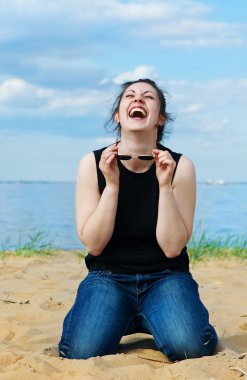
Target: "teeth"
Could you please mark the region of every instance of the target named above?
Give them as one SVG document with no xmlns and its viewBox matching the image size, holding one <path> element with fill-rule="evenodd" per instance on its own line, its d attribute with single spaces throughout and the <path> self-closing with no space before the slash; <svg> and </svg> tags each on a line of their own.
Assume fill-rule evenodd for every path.
<svg viewBox="0 0 247 380">
<path fill-rule="evenodd" d="M 148 116 L 147 115 L 145 111 L 146 110 L 141 109 L 143 108 L 136 107 L 134 108 L 130 111 L 130 116 L 132 117 L 135 111 L 136 112 L 141 112 L 144 117 Z"/>
</svg>

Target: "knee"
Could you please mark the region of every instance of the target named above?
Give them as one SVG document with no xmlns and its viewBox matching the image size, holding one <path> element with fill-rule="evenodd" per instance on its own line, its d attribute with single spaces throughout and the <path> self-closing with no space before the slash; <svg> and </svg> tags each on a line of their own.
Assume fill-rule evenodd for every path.
<svg viewBox="0 0 247 380">
<path fill-rule="evenodd" d="M 58 346 L 59 356 L 63 358 L 70 359 L 86 359 L 88 358 L 85 352 L 83 352 L 80 348 L 78 351 L 78 348 L 74 346 L 70 346 L 69 344 L 62 343 L 62 341 L 61 341 Z"/>
<path fill-rule="evenodd" d="M 217 343 L 217 335 L 210 331 L 208 331 L 208 332 L 201 337 L 202 336 L 194 337 L 193 339 L 185 341 L 182 340 L 178 345 L 176 354 L 179 360 L 187 359 L 192 358 L 198 358 L 200 357 L 212 355 L 214 353 Z"/>
<path fill-rule="evenodd" d="M 88 359 L 92 357 L 110 355 L 116 353 L 118 345 L 118 340 L 113 341 L 106 338 L 104 333 L 99 339 L 96 335 L 86 335 L 85 333 L 84 337 L 74 336 L 69 338 L 61 339 L 59 345 L 58 344 L 59 356 L 68 359 Z"/>
<path fill-rule="evenodd" d="M 88 359 L 92 357 L 101 356 L 102 356 L 102 353 L 96 350 L 90 345 L 86 346 L 81 344 L 81 345 L 74 344 L 70 346 L 71 345 L 67 345 L 60 342 L 58 348 L 60 357 L 68 359 Z"/>
<path fill-rule="evenodd" d="M 208 330 L 201 335 L 193 336 L 188 336 L 184 335 L 179 337 L 178 336 L 173 339 L 167 344 L 162 345 L 161 351 L 172 361 L 203 357 L 204 356 L 208 356 L 213 354 L 215 350 L 218 340 L 217 335 L 214 329 L 210 327 Z"/>
</svg>

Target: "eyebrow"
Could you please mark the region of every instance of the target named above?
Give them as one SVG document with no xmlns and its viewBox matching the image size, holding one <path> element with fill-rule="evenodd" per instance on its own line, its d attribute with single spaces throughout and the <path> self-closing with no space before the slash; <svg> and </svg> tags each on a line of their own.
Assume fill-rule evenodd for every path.
<svg viewBox="0 0 247 380">
<path fill-rule="evenodd" d="M 143 94 L 149 93 L 149 92 L 155 95 L 151 90 L 145 90 L 147 91 L 143 92 Z M 126 90 L 126 92 L 133 91 L 131 92 L 135 93 L 135 91 L 131 89 L 130 90 Z"/>
</svg>

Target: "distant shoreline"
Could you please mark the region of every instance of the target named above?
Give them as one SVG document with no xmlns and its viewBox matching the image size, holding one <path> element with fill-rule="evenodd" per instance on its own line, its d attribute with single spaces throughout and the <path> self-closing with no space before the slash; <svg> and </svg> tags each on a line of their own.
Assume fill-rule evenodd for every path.
<svg viewBox="0 0 247 380">
<path fill-rule="evenodd" d="M 60 181 L 40 180 L 0 180 L 0 184 L 75 184 L 75 180 L 73 181 L 68 180 Z M 210 180 L 206 180 L 204 181 L 197 181 L 197 184 L 211 185 L 215 185 L 219 186 L 223 185 L 247 185 L 247 181 L 230 181 Z"/>
</svg>

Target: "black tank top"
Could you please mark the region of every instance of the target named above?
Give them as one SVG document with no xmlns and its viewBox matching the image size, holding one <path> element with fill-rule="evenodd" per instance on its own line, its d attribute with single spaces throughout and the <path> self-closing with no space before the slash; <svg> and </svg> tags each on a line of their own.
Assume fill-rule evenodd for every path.
<svg viewBox="0 0 247 380">
<path fill-rule="evenodd" d="M 89 270 L 111 270 L 118 273 L 134 274 L 141 273 L 149 273 L 162 271 L 168 269 L 174 271 L 185 272 L 189 272 L 189 261 L 186 247 L 183 248 L 179 256 L 175 258 L 167 258 L 157 242 L 156 235 L 156 228 L 158 212 L 159 188 L 158 181 L 156 176 L 155 163 L 146 171 L 142 173 L 136 173 L 129 170 L 119 161 L 120 179 L 118 203 L 114 231 L 110 240 L 99 256 L 94 256 L 89 253 L 85 259 L 86 264 Z M 104 175 L 99 168 L 99 163 L 102 153 L 105 148 L 94 151 L 96 163 L 99 189 L 101 195 L 106 185 Z M 158 143 L 158 149 L 166 150 L 171 154 L 177 165 L 181 155 L 170 150 Z"/>
</svg>

